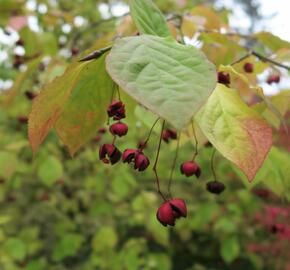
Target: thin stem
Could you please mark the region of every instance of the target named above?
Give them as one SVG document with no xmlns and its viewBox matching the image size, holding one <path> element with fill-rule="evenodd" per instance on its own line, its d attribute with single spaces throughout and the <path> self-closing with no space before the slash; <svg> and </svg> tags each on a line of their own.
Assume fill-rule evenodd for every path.
<svg viewBox="0 0 290 270">
<path fill-rule="evenodd" d="M 112 141 L 112 145 L 114 145 L 116 140 L 116 136 L 115 134 Z"/>
<path fill-rule="evenodd" d="M 250 52 L 240 58 L 236 60 L 230 64 L 232 66 L 241 62 L 251 56 L 251 53 Z"/>
<path fill-rule="evenodd" d="M 165 202 L 166 200 L 166 199 L 162 192 L 161 191 L 160 187 L 160 183 L 157 171 L 157 165 L 159 157 L 160 150 L 162 141 L 162 135 L 164 128 L 165 124 L 165 120 L 163 120 L 162 127 L 161 131 L 158 145 L 156 158 L 153 166 L 153 170 L 155 175 L 157 187 L 157 191 L 163 199 Z"/>
<path fill-rule="evenodd" d="M 179 31 L 181 38 L 181 43 L 185 45 L 186 44 L 184 38 L 184 34 L 182 30 L 183 18 L 183 16 L 180 16 L 179 28 L 178 26 L 179 30 Z"/>
<path fill-rule="evenodd" d="M 171 187 L 173 175 L 176 165 L 176 163 L 178 156 L 179 149 L 180 143 L 180 139 L 181 133 L 179 133 L 177 140 L 177 145 L 174 158 L 173 161 L 170 175 L 168 183 L 168 187 L 167 188 L 169 196 L 172 197 L 171 194 Z"/>
<path fill-rule="evenodd" d="M 146 146 L 151 136 L 153 130 L 157 123 L 160 119 L 160 117 L 158 117 L 153 124 L 144 143 L 142 147 L 140 148 L 141 152 Z M 162 137 L 162 134 L 161 135 Z"/>
<path fill-rule="evenodd" d="M 214 177 L 214 181 L 217 181 L 216 173 L 214 167 L 214 159 L 216 151 L 216 149 L 214 149 L 212 153 L 211 160 L 211 169 Z"/>
<path fill-rule="evenodd" d="M 201 33 L 214 33 L 223 35 L 228 36 L 236 36 L 247 39 L 255 39 L 255 37 L 251 35 L 244 34 L 237 32 L 223 32 L 216 30 L 202 29 L 198 29 L 198 32 Z"/>
<path fill-rule="evenodd" d="M 271 59 L 255 51 L 250 50 L 250 53 L 258 58 L 262 61 L 264 62 L 268 62 L 272 64 L 288 70 L 289 72 L 290 70 L 290 66 L 285 65 L 281 63 Z"/>
<path fill-rule="evenodd" d="M 112 90 L 111 98 L 110 99 L 111 104 L 114 98 L 115 94 L 115 92 L 116 84 L 114 84 Z"/>
<path fill-rule="evenodd" d="M 193 120 L 192 119 L 191 123 L 193 134 L 195 141 L 195 151 L 193 156 L 193 160 L 192 158 L 193 162 L 198 154 L 198 142 L 194 126 Z"/>
<path fill-rule="evenodd" d="M 116 84 L 114 84 L 112 88 L 112 92 L 110 100 L 110 102 L 111 104 L 114 98 L 115 90 L 115 88 Z M 110 118 L 108 115 L 107 121 L 107 125 L 111 124 L 110 123 Z"/>
<path fill-rule="evenodd" d="M 117 92 L 119 100 L 121 101 L 121 97 L 120 92 L 119 85 L 117 85 Z"/>
</svg>

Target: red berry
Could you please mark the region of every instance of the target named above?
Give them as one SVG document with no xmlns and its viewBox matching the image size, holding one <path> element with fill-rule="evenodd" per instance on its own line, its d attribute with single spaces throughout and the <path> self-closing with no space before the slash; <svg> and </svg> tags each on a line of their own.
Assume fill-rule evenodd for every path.
<svg viewBox="0 0 290 270">
<path fill-rule="evenodd" d="M 24 46 L 24 41 L 22 39 L 18 39 L 15 44 L 15 45 L 20 46 Z"/>
<path fill-rule="evenodd" d="M 24 63 L 24 60 L 22 56 L 16 55 L 15 56 L 13 62 L 13 67 L 17 69 L 18 68 Z"/>
<path fill-rule="evenodd" d="M 107 133 L 106 132 L 106 128 L 104 127 L 102 127 L 98 129 L 98 133 L 101 134 Z"/>
<path fill-rule="evenodd" d="M 135 158 L 135 157 L 138 152 L 138 150 L 134 149 L 127 149 L 123 152 L 122 159 L 124 163 L 128 163 L 132 162 Z"/>
<path fill-rule="evenodd" d="M 279 83 L 280 81 L 280 76 L 278 75 L 273 74 L 275 75 L 270 75 L 267 80 L 267 83 L 270 84 L 275 83 Z"/>
<path fill-rule="evenodd" d="M 18 122 L 21 124 L 27 124 L 28 122 L 28 117 L 24 116 L 19 116 L 18 118 Z"/>
<path fill-rule="evenodd" d="M 174 226 L 175 224 L 175 220 L 181 217 L 186 217 L 187 215 L 187 208 L 185 203 L 184 200 L 176 198 L 169 201 L 164 202 L 159 208 L 156 215 L 158 220 L 162 225 L 167 226 L 167 225 Z"/>
<path fill-rule="evenodd" d="M 33 91 L 27 91 L 26 90 L 25 95 L 27 98 L 27 99 L 32 100 L 37 96 L 37 94 L 32 92 Z"/>
<path fill-rule="evenodd" d="M 147 156 L 145 156 L 142 152 L 138 152 L 135 156 L 135 160 L 134 169 L 137 169 L 139 171 L 143 171 L 149 166 L 150 162 Z"/>
<path fill-rule="evenodd" d="M 127 134 L 128 130 L 128 126 L 125 124 L 121 122 L 117 122 L 117 123 L 112 124 L 109 129 L 112 134 L 115 135 L 120 136 L 118 137 L 125 136 Z"/>
<path fill-rule="evenodd" d="M 172 208 L 174 212 L 174 215 L 176 218 L 185 217 L 187 216 L 187 208 L 184 200 L 180 199 L 173 199 L 169 201 Z"/>
<path fill-rule="evenodd" d="M 97 135 L 94 139 L 93 137 L 93 142 L 96 143 L 100 142 L 102 138 L 100 135 Z"/>
<path fill-rule="evenodd" d="M 243 69 L 244 67 L 244 71 L 248 73 L 252 73 L 254 68 L 254 67 L 252 63 L 245 63 Z"/>
<path fill-rule="evenodd" d="M 165 129 L 162 134 L 162 139 L 167 143 L 168 143 L 170 139 L 174 139 L 173 140 L 177 138 L 177 132 L 173 129 Z"/>
<path fill-rule="evenodd" d="M 78 54 L 79 53 L 79 49 L 75 47 L 73 47 L 72 49 L 71 47 L 71 52 L 72 56 L 74 56 Z"/>
<path fill-rule="evenodd" d="M 285 225 L 280 223 L 275 223 L 277 224 L 274 224 L 271 228 L 272 233 L 281 233 L 285 232 Z"/>
<path fill-rule="evenodd" d="M 214 194 L 218 194 L 222 193 L 225 189 L 226 188 L 224 184 L 218 181 L 209 181 L 208 183 L 207 181 L 206 187 L 209 192 Z"/>
<path fill-rule="evenodd" d="M 229 73 L 222 72 L 218 72 L 218 83 L 224 84 L 226 85 L 230 84 L 230 77 Z"/>
<path fill-rule="evenodd" d="M 39 200 L 42 201 L 49 201 L 50 199 L 50 197 L 48 193 L 44 193 L 40 196 Z"/>
<path fill-rule="evenodd" d="M 120 160 L 121 156 L 121 152 L 119 151 L 115 145 L 111 144 L 105 144 L 101 146 L 99 152 L 99 157 L 103 162 L 107 164 L 107 163 L 111 163 L 112 165 L 116 163 Z"/>
<path fill-rule="evenodd" d="M 126 117 L 125 114 L 125 105 L 120 101 L 112 101 L 112 103 L 108 106 L 107 111 L 109 117 L 114 117 L 114 120 L 119 120 Z"/>
<path fill-rule="evenodd" d="M 174 213 L 170 204 L 167 200 L 166 202 L 165 202 L 161 205 L 157 211 L 157 212 L 156 216 L 159 222 L 164 226 L 171 225 L 169 226 L 174 226 L 175 224 L 175 218 Z"/>
<path fill-rule="evenodd" d="M 255 188 L 257 189 L 253 189 L 252 192 L 257 196 L 263 198 L 268 198 L 270 195 L 270 191 L 268 189 L 264 188 Z"/>
<path fill-rule="evenodd" d="M 138 143 L 138 149 L 142 150 L 141 151 L 147 147 L 147 142 L 146 141 L 144 142 L 142 141 Z"/>
<path fill-rule="evenodd" d="M 181 173 L 187 176 L 188 177 L 194 175 L 198 178 L 200 176 L 201 172 L 200 168 L 196 162 L 192 161 L 188 161 L 181 164 L 180 169 Z"/>
</svg>

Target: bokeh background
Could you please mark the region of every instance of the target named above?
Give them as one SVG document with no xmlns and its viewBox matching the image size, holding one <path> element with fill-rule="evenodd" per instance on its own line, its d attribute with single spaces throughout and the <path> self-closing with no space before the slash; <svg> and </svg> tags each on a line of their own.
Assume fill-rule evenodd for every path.
<svg viewBox="0 0 290 270">
<path fill-rule="evenodd" d="M 89 270 L 93 269 L 124 270 L 199 270 L 252 269 L 279 270 L 290 269 L 290 208 L 289 204 L 290 192 L 290 154 L 289 135 L 273 119 L 275 144 L 265 164 L 252 184 L 248 184 L 246 179 L 237 169 L 217 153 L 215 163 L 217 176 L 227 187 L 223 195 L 215 196 L 205 191 L 205 182 L 213 179 L 210 163 L 213 148 L 204 141 L 199 143 L 199 154 L 197 159 L 203 171 L 199 179 L 183 177 L 176 167 L 172 185 L 173 196 L 184 198 L 188 205 L 188 217 L 178 221 L 174 228 L 165 228 L 156 219 L 156 211 L 161 202 L 156 190 L 152 169 L 140 174 L 120 163 L 113 167 L 101 163 L 98 159 L 98 150 L 100 145 L 111 140 L 111 135 L 98 133 L 72 158 L 52 131 L 34 158 L 27 138 L 27 119 L 31 106 L 32 99 L 46 83 L 62 73 L 69 62 L 76 61 L 89 48 L 96 48 L 119 35 L 132 35 L 136 30 L 126 15 L 129 11 L 126 1 L 100 1 L 82 0 L 74 1 L 38 0 L 19 1 L 0 0 L 0 6 L 0 270 Z M 223 31 L 225 25 L 234 31 L 247 35 L 264 30 L 269 31 L 281 38 L 290 41 L 289 18 L 289 2 L 284 0 L 226 0 L 214 1 L 158 0 L 157 4 L 167 16 L 177 13 L 191 12 L 198 6 L 203 12 L 200 16 L 216 30 Z M 129 134 L 117 142 L 121 149 L 132 148 L 145 139 L 155 118 L 149 113 L 139 108 L 131 110 L 132 105 L 128 99 L 127 103 L 130 114 L 127 119 Z M 166 192 L 176 145 L 176 140 L 163 145 L 158 166 L 162 188 Z M 257 75 L 257 80 L 267 94 L 273 95 L 290 89 L 289 74 L 279 69 L 282 81 L 277 85 L 269 85 L 264 81 L 271 71 L 264 66 Z M 183 136 L 177 163 L 190 159 L 194 150 L 194 139 Z M 158 126 L 152 136 L 146 151 L 153 164 L 158 138 Z M 270 49 L 259 45 L 257 49 L 264 53 L 275 52 L 282 46 L 279 38 Z M 206 50 L 201 40 L 194 35 L 185 37 L 186 42 Z M 289 103 L 283 103 L 286 123 L 289 127 Z M 289 63 L 290 48 L 278 56 Z M 240 54 L 239 50 L 230 53 L 234 58 Z M 221 61 L 211 54 L 211 61 Z"/>
</svg>

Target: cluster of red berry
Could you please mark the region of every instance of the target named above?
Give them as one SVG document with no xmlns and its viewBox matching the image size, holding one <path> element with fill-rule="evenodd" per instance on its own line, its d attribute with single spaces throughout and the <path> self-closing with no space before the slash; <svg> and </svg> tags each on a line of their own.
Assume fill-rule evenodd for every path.
<svg viewBox="0 0 290 270">
<path fill-rule="evenodd" d="M 122 137 L 126 135 L 128 131 L 128 126 L 120 121 L 122 119 L 126 117 L 125 110 L 125 104 L 121 101 L 112 101 L 110 105 L 108 106 L 107 111 L 108 116 L 114 120 L 118 121 L 110 125 L 109 129 L 112 135 L 114 136 L 112 144 L 104 144 L 100 147 L 99 156 L 101 160 L 105 163 L 109 163 L 113 165 L 118 162 L 122 158 L 123 163 L 134 163 L 134 169 L 139 171 L 143 171 L 149 166 L 150 162 L 147 156 L 142 152 L 146 146 L 146 142 L 145 144 L 140 144 L 137 149 L 127 149 L 122 153 L 114 144 L 116 136 Z"/>
<path fill-rule="evenodd" d="M 219 72 L 218 73 L 218 82 L 222 84 L 224 84 L 228 86 L 230 83 L 230 74 L 225 72 L 221 72 L 223 71 Z M 278 74 L 272 74 L 268 76 L 267 80 L 266 80 L 268 84 L 277 83 L 281 82 L 280 81 L 280 75 Z M 247 73 L 253 73 L 254 69 L 254 65 L 252 63 L 246 62 L 243 67 L 244 71 Z"/>
</svg>

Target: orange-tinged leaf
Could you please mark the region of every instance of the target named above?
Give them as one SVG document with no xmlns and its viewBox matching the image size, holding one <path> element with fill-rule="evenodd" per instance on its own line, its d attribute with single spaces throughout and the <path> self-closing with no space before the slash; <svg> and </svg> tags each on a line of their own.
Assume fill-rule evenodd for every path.
<svg viewBox="0 0 290 270">
<path fill-rule="evenodd" d="M 206 29 L 218 29 L 222 27 L 226 27 L 226 26 L 220 18 L 218 14 L 212 9 L 208 7 L 202 6 L 197 6 L 190 11 L 190 15 L 193 15 L 203 17 L 206 19 L 205 28 Z"/>
<path fill-rule="evenodd" d="M 71 154 L 74 154 L 78 149 L 81 146 L 94 135 L 97 129 L 102 125 L 106 118 L 106 106 L 109 102 L 112 93 L 109 89 L 113 89 L 113 82 L 107 74 L 105 70 L 104 61 L 106 54 L 97 60 L 71 64 L 62 76 L 58 77 L 46 86 L 40 93 L 34 101 L 29 119 L 29 139 L 34 153 L 43 141 L 54 125 L 63 143 L 68 146 Z"/>
<path fill-rule="evenodd" d="M 242 101 L 237 91 L 220 84 L 218 85 L 206 104 L 197 115 L 197 121 L 201 129 L 207 138 L 222 155 L 231 161 L 241 169 L 247 177 L 249 181 L 252 181 L 257 172 L 262 165 L 272 145 L 272 130 L 262 118 Z"/>
<path fill-rule="evenodd" d="M 205 18 L 202 17 L 189 15 L 185 15 L 183 18 L 181 27 L 183 35 L 190 37 L 188 38 L 192 38 L 197 31 L 199 27 L 204 25 L 206 21 Z"/>
<path fill-rule="evenodd" d="M 202 33 L 199 38 L 204 44 L 202 49 L 209 59 L 218 66 L 222 64 L 227 65 L 225 64 L 230 64 L 236 59 L 238 55 L 244 54 L 244 48 L 238 44 L 240 38 L 235 36 L 228 36 L 218 33 Z"/>
<path fill-rule="evenodd" d="M 128 15 L 124 17 L 117 26 L 116 29 L 117 35 L 120 36 L 124 37 L 125 36 L 129 36 L 137 33 L 138 30 L 137 29 L 133 21 L 131 16 L 129 15 Z"/>
</svg>

